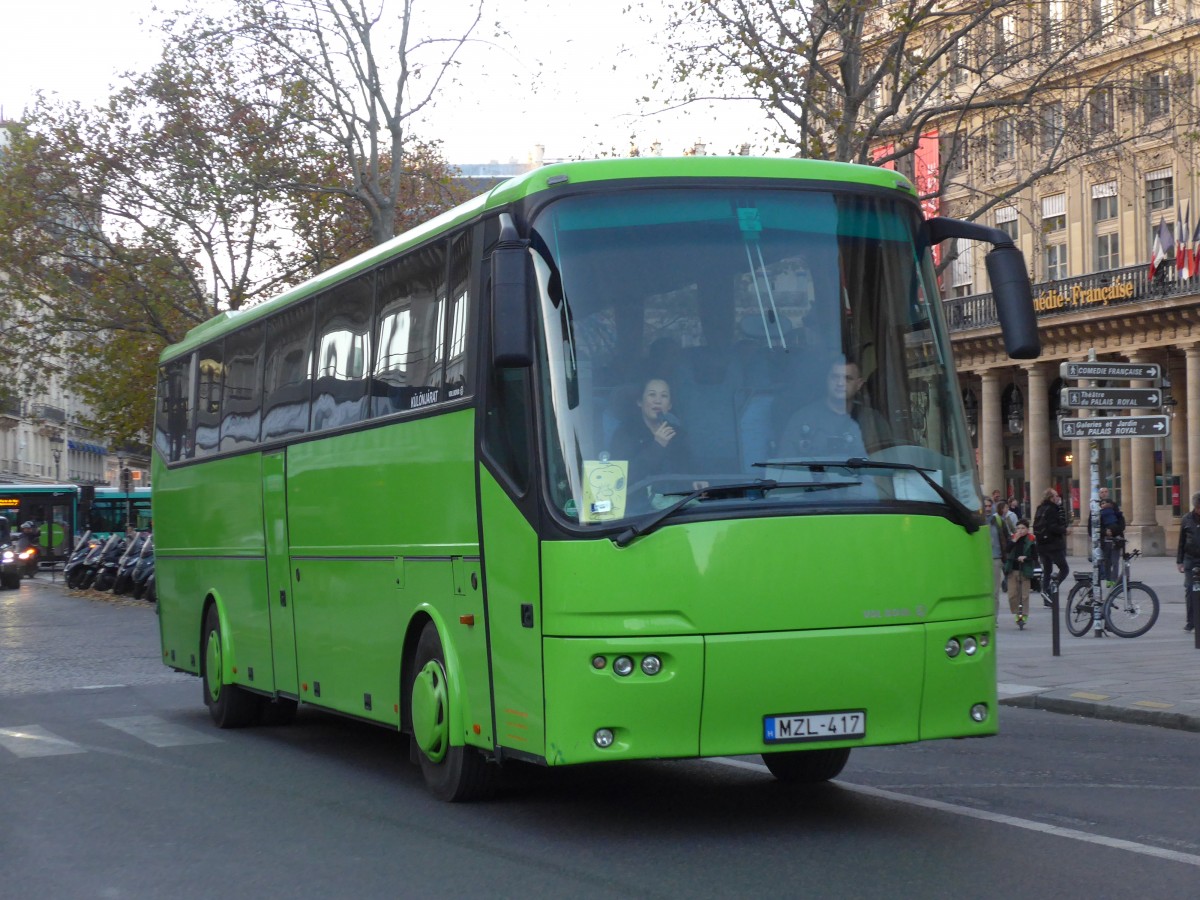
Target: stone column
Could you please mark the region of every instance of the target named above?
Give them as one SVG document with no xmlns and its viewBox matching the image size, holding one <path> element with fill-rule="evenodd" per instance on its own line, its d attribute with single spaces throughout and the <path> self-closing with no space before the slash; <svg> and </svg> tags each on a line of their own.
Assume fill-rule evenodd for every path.
<svg viewBox="0 0 1200 900">
<path fill-rule="evenodd" d="M 1200 345 L 1193 345 L 1185 348 L 1186 381 L 1185 392 L 1187 448 L 1187 465 L 1182 489 L 1183 499 L 1182 505 L 1185 510 L 1189 508 L 1191 493 L 1200 489 Z"/>
<path fill-rule="evenodd" d="M 1026 470 L 1031 492 L 1030 509 L 1035 511 L 1045 490 L 1050 487 L 1051 453 L 1047 370 L 1044 366 L 1035 364 L 1024 367 L 1027 375 L 1025 432 L 1027 437 Z"/>
<path fill-rule="evenodd" d="M 998 372 L 994 370 L 987 370 L 981 373 L 981 393 L 979 411 L 979 445 L 981 458 L 980 473 L 983 491 L 988 495 L 997 487 L 1004 494 L 1006 490 L 1003 477 L 1004 473 L 1003 427 L 1001 419 L 1000 380 Z"/>
<path fill-rule="evenodd" d="M 1124 511 L 1128 525 L 1127 534 L 1132 547 L 1141 549 L 1145 556 L 1163 556 L 1165 545 L 1165 532 L 1157 523 L 1156 509 L 1154 461 L 1154 438 L 1136 438 L 1125 441 L 1129 448 L 1131 487 L 1131 496 L 1124 507 Z M 1131 362 L 1146 363 L 1150 361 L 1144 356 L 1131 358 Z M 1135 387 L 1149 387 L 1148 381 L 1132 382 Z M 1146 415 L 1146 410 L 1136 410 L 1135 415 Z"/>
</svg>

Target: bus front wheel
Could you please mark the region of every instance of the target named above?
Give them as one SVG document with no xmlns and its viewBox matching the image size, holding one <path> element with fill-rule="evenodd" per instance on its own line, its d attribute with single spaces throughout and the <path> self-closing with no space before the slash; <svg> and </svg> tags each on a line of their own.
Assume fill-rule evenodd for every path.
<svg viewBox="0 0 1200 900">
<path fill-rule="evenodd" d="M 201 679 L 203 683 L 204 700 L 216 725 L 221 728 L 234 728 L 252 724 L 258 713 L 258 703 L 256 697 L 238 686 L 223 681 L 223 659 L 224 651 L 217 608 L 212 604 L 206 613 L 201 658 Z"/>
<path fill-rule="evenodd" d="M 408 693 L 414 751 L 428 789 L 438 799 L 449 802 L 474 800 L 487 796 L 493 788 L 494 770 L 475 747 L 452 744 L 450 732 L 450 692 L 443 649 L 437 629 L 433 622 L 426 622 L 414 652 L 411 680 Z"/>
<path fill-rule="evenodd" d="M 849 757 L 851 748 L 835 748 L 833 749 L 802 750 L 763 754 L 763 761 L 773 776 L 780 781 L 788 783 L 809 784 L 827 781 L 837 776 L 843 769 Z"/>
</svg>

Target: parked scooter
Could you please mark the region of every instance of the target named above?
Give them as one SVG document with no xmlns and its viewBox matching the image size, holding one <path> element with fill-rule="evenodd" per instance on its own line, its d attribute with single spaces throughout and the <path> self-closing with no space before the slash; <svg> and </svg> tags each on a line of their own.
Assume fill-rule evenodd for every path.
<svg viewBox="0 0 1200 900">
<path fill-rule="evenodd" d="M 114 533 L 103 543 L 94 548 L 85 558 L 81 566 L 82 571 L 80 575 L 78 587 L 82 589 L 90 588 L 97 578 L 103 560 L 116 544 L 123 539 L 123 535 L 119 533 Z"/>
<path fill-rule="evenodd" d="M 145 545 L 132 573 L 132 587 L 131 592 L 133 597 L 141 599 L 146 594 L 147 584 L 154 571 L 153 535 L 151 535 Z"/>
<path fill-rule="evenodd" d="M 133 583 L 132 577 L 134 568 L 143 553 L 151 543 L 149 532 L 139 532 L 129 543 L 118 564 L 112 590 L 115 595 L 123 595 L 132 591 Z"/>
<path fill-rule="evenodd" d="M 101 557 L 92 586 L 93 589 L 100 591 L 108 591 L 113 587 L 120 562 L 126 551 L 129 542 L 123 534 L 113 536 L 118 538 L 115 542 L 111 540 L 106 544 L 105 550 Z"/>
<path fill-rule="evenodd" d="M 63 571 L 64 579 L 68 587 L 75 589 L 79 588 L 83 563 L 89 553 L 102 543 L 93 537 L 91 530 L 86 530 L 77 540 L 69 557 L 64 565 Z"/>
</svg>

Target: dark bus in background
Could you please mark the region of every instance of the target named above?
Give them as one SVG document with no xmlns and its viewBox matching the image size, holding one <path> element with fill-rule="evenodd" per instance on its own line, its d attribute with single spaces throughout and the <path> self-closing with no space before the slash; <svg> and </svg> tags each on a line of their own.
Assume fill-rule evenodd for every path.
<svg viewBox="0 0 1200 900">
<path fill-rule="evenodd" d="M 31 521 L 40 532 L 40 545 L 43 549 L 43 559 L 47 561 L 60 561 L 69 554 L 76 533 L 79 497 L 79 487 L 71 484 L 0 484 L 0 514 L 7 520 L 14 539 L 23 523 Z"/>
<path fill-rule="evenodd" d="M 90 528 L 96 537 L 105 538 L 117 531 L 124 531 L 126 524 L 131 522 L 138 531 L 149 530 L 151 521 L 151 488 L 136 488 L 125 491 L 118 488 L 98 487 L 95 491 L 85 525 Z"/>
</svg>

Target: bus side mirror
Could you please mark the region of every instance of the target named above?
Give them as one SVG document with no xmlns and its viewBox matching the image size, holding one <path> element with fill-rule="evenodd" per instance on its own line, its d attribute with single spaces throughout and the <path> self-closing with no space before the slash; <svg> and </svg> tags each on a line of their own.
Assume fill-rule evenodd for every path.
<svg viewBox="0 0 1200 900">
<path fill-rule="evenodd" d="M 493 364 L 499 368 L 528 368 L 532 363 L 532 326 L 527 274 L 528 258 L 527 242 L 519 239 L 514 223 L 508 214 L 502 214 L 500 239 L 491 257 L 491 323 Z"/>
<path fill-rule="evenodd" d="M 999 229 L 977 223 L 945 218 L 932 218 L 923 223 L 931 246 L 951 237 L 990 242 L 994 246 L 985 259 L 1006 351 L 1012 359 L 1034 359 L 1040 356 L 1041 349 L 1037 323 L 1033 305 L 1032 290 L 1022 252 L 1014 246 L 1010 237 Z"/>
</svg>

